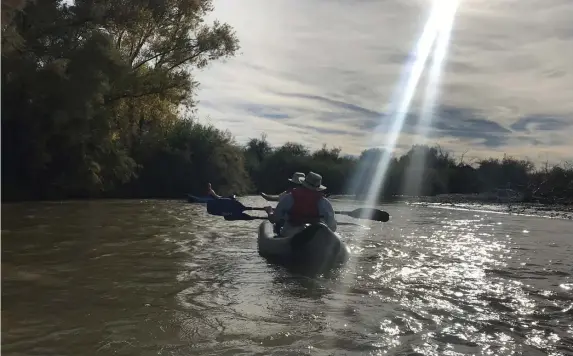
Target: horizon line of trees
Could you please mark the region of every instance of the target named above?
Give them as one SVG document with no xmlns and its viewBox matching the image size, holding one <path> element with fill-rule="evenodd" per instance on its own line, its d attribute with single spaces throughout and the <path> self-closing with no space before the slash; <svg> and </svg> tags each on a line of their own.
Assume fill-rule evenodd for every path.
<svg viewBox="0 0 573 356">
<path fill-rule="evenodd" d="M 287 179 L 296 171 L 308 172 L 312 170 L 323 175 L 323 183 L 331 194 L 353 195 L 359 198 L 365 198 L 369 193 L 369 188 L 377 174 L 376 169 L 386 154 L 392 155 L 378 194 L 380 200 L 390 200 L 400 195 L 413 196 L 431 196 L 443 194 L 471 194 L 490 193 L 490 200 L 505 195 L 521 195 L 523 201 L 551 204 L 573 204 L 573 162 L 564 162 L 550 167 L 547 161 L 542 167 L 536 168 L 535 164 L 529 160 L 510 157 L 465 160 L 465 154 L 458 157 L 438 146 L 415 145 L 405 154 L 397 156 L 378 148 L 366 149 L 357 158 L 341 154 L 341 149 L 323 147 L 312 152 L 302 144 L 289 142 L 279 147 L 273 148 L 264 135 L 258 139 L 251 139 L 243 148 L 248 173 L 258 192 L 277 193 L 284 191 L 287 187 Z"/>
<path fill-rule="evenodd" d="M 287 188 L 287 179 L 296 171 L 321 173 L 330 193 L 364 196 L 375 175 L 375 167 L 385 153 L 378 149 L 365 150 L 359 157 L 342 156 L 339 148 L 324 148 L 313 151 L 298 143 L 287 143 L 279 147 L 272 147 L 264 136 L 251 140 L 245 145 L 237 144 L 230 132 L 199 124 L 194 119 L 196 104 L 193 99 L 198 86 L 192 72 L 220 59 L 233 56 L 239 49 L 239 41 L 230 25 L 217 22 L 206 24 L 205 18 L 213 9 L 212 0 L 167 0 L 148 2 L 125 0 L 113 2 L 101 0 L 77 0 L 70 4 L 60 1 L 5 0 L 2 6 L 2 200 L 24 200 L 111 197 L 126 198 L 182 198 L 188 193 L 204 195 L 208 181 L 221 194 L 278 193 Z M 551 203 L 573 202 L 573 167 L 569 164 L 536 168 L 530 161 L 511 158 L 480 160 L 469 164 L 436 147 L 414 146 L 407 154 L 391 159 L 379 198 L 386 199 L 398 194 L 413 195 L 432 195 L 450 193 L 474 194 L 508 187 L 523 194 L 528 199 Z M 180 107 L 190 114 L 181 116 Z"/>
</svg>

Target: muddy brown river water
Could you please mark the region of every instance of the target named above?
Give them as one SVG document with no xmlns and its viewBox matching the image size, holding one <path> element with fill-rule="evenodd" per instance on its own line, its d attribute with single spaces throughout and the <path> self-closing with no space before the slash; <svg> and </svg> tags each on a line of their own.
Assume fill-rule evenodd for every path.
<svg viewBox="0 0 573 356">
<path fill-rule="evenodd" d="M 389 223 L 372 223 L 370 230 L 344 225 L 338 230 L 352 251 L 352 258 L 342 270 L 327 276 L 304 276 L 267 263 L 256 251 L 256 222 L 225 222 L 222 218 L 207 215 L 204 206 L 177 201 L 133 200 L 109 201 L 2 204 L 2 355 L 402 355 L 573 355 L 573 221 L 503 214 L 492 212 L 435 208 L 402 204 L 381 206 L 392 215 Z M 240 198 L 245 205 L 263 206 L 261 197 Z M 336 209 L 352 208 L 348 203 L 334 202 Z"/>
</svg>

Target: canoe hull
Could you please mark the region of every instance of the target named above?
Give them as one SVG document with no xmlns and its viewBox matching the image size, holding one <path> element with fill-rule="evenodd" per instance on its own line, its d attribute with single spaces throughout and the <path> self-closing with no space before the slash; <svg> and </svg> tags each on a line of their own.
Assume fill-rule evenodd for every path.
<svg viewBox="0 0 573 356">
<path fill-rule="evenodd" d="M 321 223 L 308 226 L 303 230 L 290 237 L 276 237 L 273 231 L 273 226 L 270 222 L 266 221 L 260 224 L 258 234 L 258 250 L 260 255 L 271 262 L 287 266 L 314 272 L 324 272 L 333 268 L 344 264 L 348 259 L 350 255 L 350 251 L 339 235 L 331 231 L 326 225 Z"/>
</svg>

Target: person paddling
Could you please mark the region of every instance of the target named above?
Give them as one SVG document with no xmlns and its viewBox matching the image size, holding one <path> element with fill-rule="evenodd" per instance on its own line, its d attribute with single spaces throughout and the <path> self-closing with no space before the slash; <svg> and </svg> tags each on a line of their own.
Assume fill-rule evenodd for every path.
<svg viewBox="0 0 573 356">
<path fill-rule="evenodd" d="M 216 194 L 212 188 L 211 183 L 208 183 L 208 188 L 207 195 L 211 196 L 217 199 L 219 199 L 222 197 L 217 194 Z"/>
<path fill-rule="evenodd" d="M 265 208 L 271 222 L 278 224 L 285 222 L 280 231 L 280 236 L 289 236 L 301 230 L 306 223 L 324 222 L 335 233 L 337 226 L 334 210 L 330 202 L 326 199 L 322 193 L 326 188 L 322 183 L 322 176 L 314 172 L 309 172 L 301 182 L 301 186 L 294 188 L 291 192 L 286 194 L 282 197 L 274 210 L 269 206 Z"/>
<path fill-rule="evenodd" d="M 292 177 L 287 181 L 291 182 L 289 184 L 289 188 L 281 193 L 277 196 L 270 195 L 263 193 L 260 194 L 265 200 L 270 201 L 279 201 L 282 197 L 291 192 L 294 188 L 302 186 L 301 185 L 301 181 L 305 179 L 305 174 L 301 172 L 295 172 Z"/>
</svg>

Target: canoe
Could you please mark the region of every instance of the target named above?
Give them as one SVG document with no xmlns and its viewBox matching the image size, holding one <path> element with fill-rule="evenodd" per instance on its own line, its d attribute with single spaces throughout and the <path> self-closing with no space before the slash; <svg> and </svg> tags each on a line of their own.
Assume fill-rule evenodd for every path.
<svg viewBox="0 0 573 356">
<path fill-rule="evenodd" d="M 350 251 L 339 235 L 332 231 L 323 223 L 308 225 L 301 231 L 289 237 L 282 237 L 276 236 L 273 230 L 273 226 L 268 220 L 260 223 L 257 242 L 259 255 L 271 262 L 287 266 L 315 272 L 324 272 L 333 268 L 344 264 L 348 259 L 350 255 Z"/>
<path fill-rule="evenodd" d="M 217 199 L 219 199 L 211 196 L 206 196 L 200 197 L 189 194 L 187 194 L 187 201 L 190 203 L 206 204 L 209 201 Z M 224 198 L 236 199 L 236 198 L 235 194 L 231 196 L 226 196 L 221 198 Z"/>
</svg>

